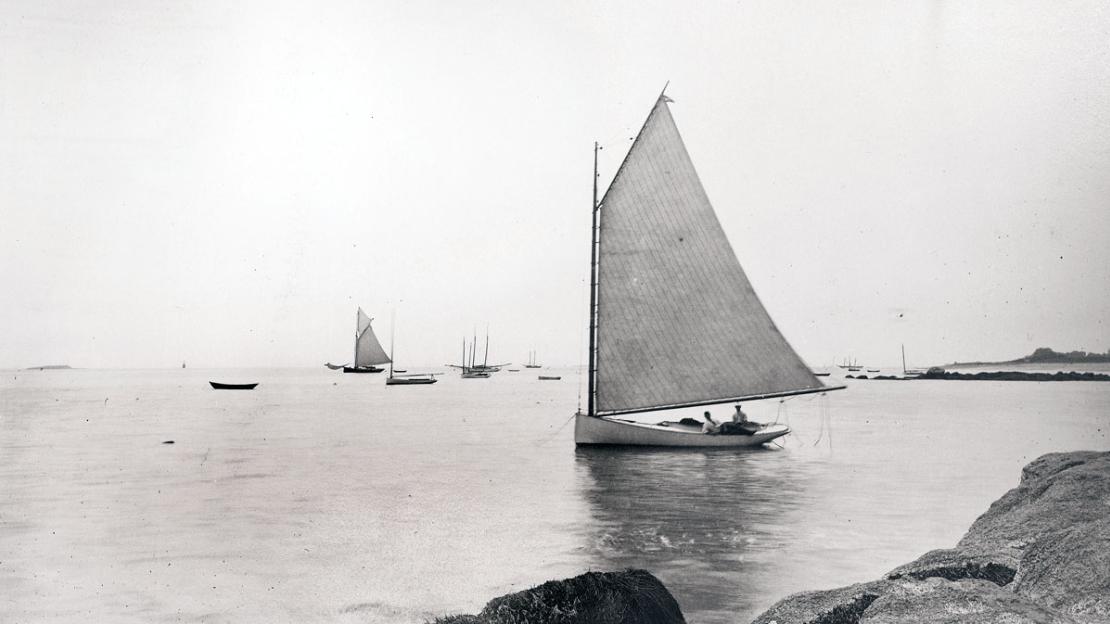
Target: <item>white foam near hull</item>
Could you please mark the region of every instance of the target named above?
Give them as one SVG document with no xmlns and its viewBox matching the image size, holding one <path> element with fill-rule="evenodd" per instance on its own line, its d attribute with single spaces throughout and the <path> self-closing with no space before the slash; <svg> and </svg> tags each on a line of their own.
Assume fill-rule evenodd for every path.
<svg viewBox="0 0 1110 624">
<path fill-rule="evenodd" d="M 752 435 L 711 435 L 702 433 L 699 428 L 676 423 L 660 424 L 639 423 L 614 417 L 593 417 L 576 413 L 575 422 L 575 442 L 579 445 L 614 445 L 692 447 L 743 447 L 758 446 L 789 433 L 789 427 L 779 424 L 767 426 Z"/>
</svg>

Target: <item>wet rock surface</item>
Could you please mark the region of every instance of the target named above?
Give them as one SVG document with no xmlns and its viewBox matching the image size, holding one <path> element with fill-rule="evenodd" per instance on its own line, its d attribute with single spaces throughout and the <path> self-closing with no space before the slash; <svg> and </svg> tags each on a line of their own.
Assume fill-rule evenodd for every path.
<svg viewBox="0 0 1110 624">
<path fill-rule="evenodd" d="M 643 569 L 608 573 L 590 572 L 573 578 L 548 582 L 533 588 L 493 599 L 476 615 L 455 615 L 437 619 L 434 624 L 683 624 L 685 620 L 675 599 L 658 579 Z"/>
<path fill-rule="evenodd" d="M 799 593 L 785 598 L 755 620 L 756 624 L 836 624 L 914 622 L 948 622 L 1003 623 L 1044 622 L 1110 624 L 1110 452 L 1076 452 L 1045 455 L 1025 467 L 1020 485 L 1005 494 L 977 519 L 955 548 L 935 550 L 888 573 L 885 579 L 827 591 Z"/>
</svg>

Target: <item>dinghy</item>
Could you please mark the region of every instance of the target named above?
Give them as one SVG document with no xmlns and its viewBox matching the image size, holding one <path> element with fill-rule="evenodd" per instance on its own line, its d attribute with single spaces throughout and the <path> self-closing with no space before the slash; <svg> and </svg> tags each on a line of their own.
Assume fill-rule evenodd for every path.
<svg viewBox="0 0 1110 624">
<path fill-rule="evenodd" d="M 210 384 L 213 389 L 222 390 L 251 390 L 258 386 L 258 383 L 239 384 L 230 384 L 210 381 Z"/>
</svg>

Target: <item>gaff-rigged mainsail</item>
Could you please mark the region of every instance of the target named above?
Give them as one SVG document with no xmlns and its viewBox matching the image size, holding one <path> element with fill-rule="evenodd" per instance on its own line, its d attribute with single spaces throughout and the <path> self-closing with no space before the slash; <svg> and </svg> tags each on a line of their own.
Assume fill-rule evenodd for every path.
<svg viewBox="0 0 1110 624">
<path fill-rule="evenodd" d="M 597 259 L 596 353 L 594 363 L 594 415 L 625 413 L 821 391 L 826 389 L 784 339 L 757 297 L 719 223 L 674 123 L 664 95 L 659 98 L 600 204 Z"/>
<path fill-rule="evenodd" d="M 357 318 L 354 367 L 366 367 L 374 365 L 389 363 L 391 361 L 389 357 L 384 351 L 373 331 L 371 325 L 371 319 L 359 308 L 357 314 Z"/>
</svg>

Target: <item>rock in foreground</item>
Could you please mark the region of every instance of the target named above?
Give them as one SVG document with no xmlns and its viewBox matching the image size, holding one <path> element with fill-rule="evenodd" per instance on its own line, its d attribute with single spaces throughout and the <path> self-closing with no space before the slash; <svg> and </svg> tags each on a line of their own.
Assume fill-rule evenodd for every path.
<svg viewBox="0 0 1110 624">
<path fill-rule="evenodd" d="M 621 572 L 603 573 L 591 572 L 569 579 L 548 582 L 533 588 L 491 600 L 478 615 L 455 615 L 436 619 L 433 624 L 680 624 L 685 621 L 676 601 L 660 581 L 646 570 L 627 570 Z"/>
<path fill-rule="evenodd" d="M 1110 452 L 1077 452 L 1044 455 L 1024 468 L 1020 485 L 991 505 L 953 549 L 935 550 L 890 572 L 885 579 L 827 591 L 797 593 L 781 601 L 756 619 L 755 624 L 836 624 L 926 622 L 1110 624 Z"/>
</svg>

